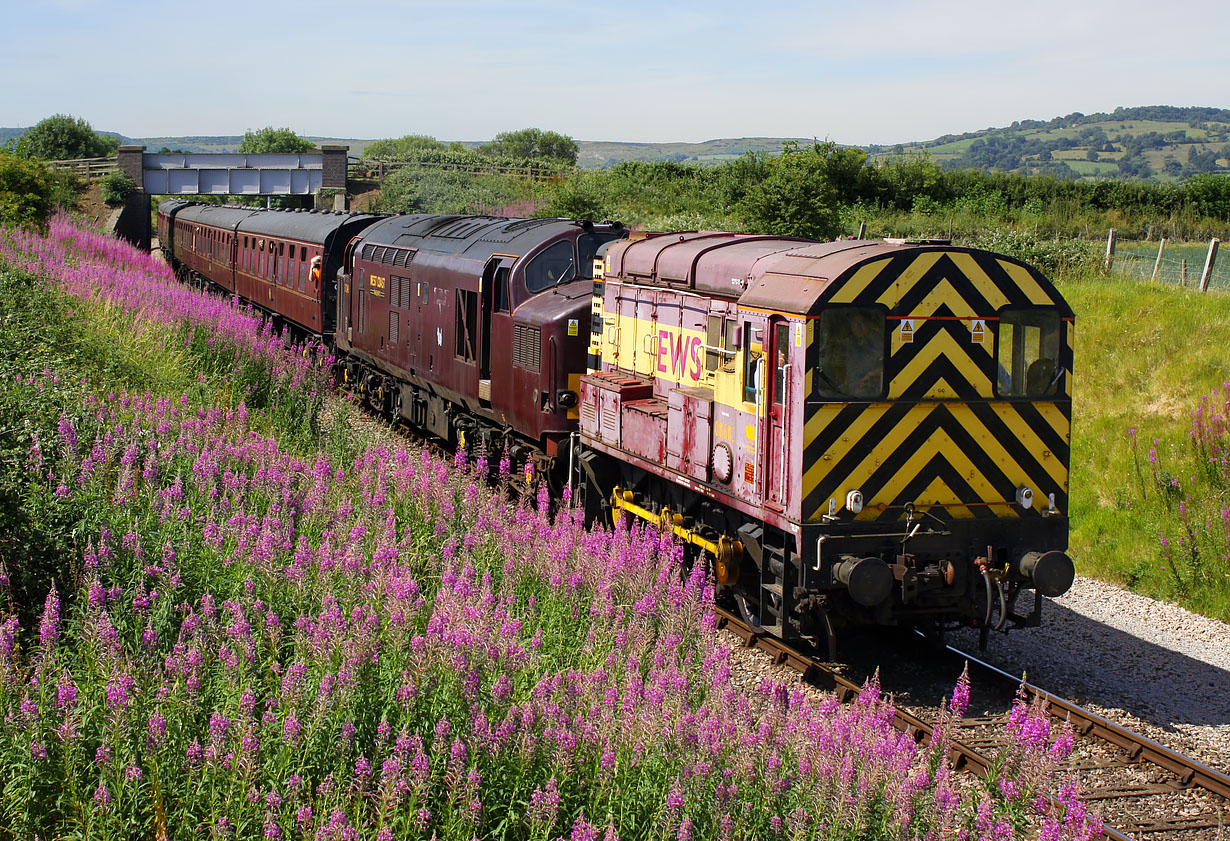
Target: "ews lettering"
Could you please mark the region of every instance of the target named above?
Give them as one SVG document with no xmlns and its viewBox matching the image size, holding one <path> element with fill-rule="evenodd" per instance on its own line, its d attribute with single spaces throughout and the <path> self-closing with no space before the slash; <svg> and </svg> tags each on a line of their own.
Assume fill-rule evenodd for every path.
<svg viewBox="0 0 1230 841">
<path fill-rule="evenodd" d="M 698 336 L 672 335 L 671 331 L 661 329 L 658 336 L 657 369 L 658 373 L 672 375 L 678 382 L 688 378 L 694 382 L 699 382 L 702 371 L 702 357 L 701 353 L 702 339 Z"/>
</svg>

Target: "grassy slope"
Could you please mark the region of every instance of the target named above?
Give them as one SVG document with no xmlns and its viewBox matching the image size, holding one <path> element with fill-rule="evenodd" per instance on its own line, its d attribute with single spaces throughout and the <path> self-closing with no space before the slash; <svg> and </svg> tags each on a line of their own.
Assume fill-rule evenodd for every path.
<svg viewBox="0 0 1230 841">
<path fill-rule="evenodd" d="M 1168 518 L 1142 498 L 1129 440 L 1129 429 L 1137 428 L 1138 462 L 1148 480 L 1147 452 L 1155 438 L 1163 465 L 1191 464 L 1190 414 L 1203 396 L 1220 387 L 1230 373 L 1225 356 L 1225 336 L 1230 334 L 1230 297 L 1132 281 L 1099 278 L 1061 281 L 1060 288 L 1077 313 L 1077 333 L 1072 478 L 1072 551 L 1081 572 L 1167 598 L 1178 597 L 1160 559 L 1159 540 Z M 1227 605 L 1190 603 L 1206 612 L 1229 619 Z"/>
</svg>

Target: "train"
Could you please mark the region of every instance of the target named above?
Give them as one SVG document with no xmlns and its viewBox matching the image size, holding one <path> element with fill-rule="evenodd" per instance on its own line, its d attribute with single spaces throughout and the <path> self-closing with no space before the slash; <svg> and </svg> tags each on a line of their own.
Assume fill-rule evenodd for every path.
<svg viewBox="0 0 1230 841">
<path fill-rule="evenodd" d="M 907 626 L 938 634 L 955 627 L 978 627 L 984 647 L 991 632 L 1040 625 L 1044 600 L 1067 592 L 1076 574 L 1067 550 L 1074 313 L 1039 270 L 1008 256 L 927 239 L 812 241 L 787 237 L 706 231 L 647 234 L 608 221 L 429 214 L 397 215 L 220 207 L 173 199 L 159 204 L 157 228 L 162 248 L 180 277 L 241 297 L 285 328 L 318 338 L 334 349 L 337 382 L 376 410 L 457 447 L 505 453 L 525 487 L 569 488 L 589 518 L 638 520 L 677 536 L 693 560 L 709 564 L 718 599 L 764 633 L 813 642 L 835 657 L 838 634 L 850 626 Z"/>
</svg>

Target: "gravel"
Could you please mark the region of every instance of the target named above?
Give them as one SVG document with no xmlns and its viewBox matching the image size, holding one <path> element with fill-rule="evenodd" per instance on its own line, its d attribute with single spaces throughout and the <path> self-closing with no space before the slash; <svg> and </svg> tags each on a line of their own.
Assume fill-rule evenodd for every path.
<svg viewBox="0 0 1230 841">
<path fill-rule="evenodd" d="M 986 652 L 979 656 L 1012 674 L 1025 674 L 1030 683 L 1075 702 L 1225 773 L 1230 773 L 1230 625 L 1091 579 L 1078 577 L 1069 592 L 1044 606 L 1042 627 L 992 635 Z M 949 635 L 950 643 L 977 654 L 977 633 L 961 632 Z"/>
</svg>

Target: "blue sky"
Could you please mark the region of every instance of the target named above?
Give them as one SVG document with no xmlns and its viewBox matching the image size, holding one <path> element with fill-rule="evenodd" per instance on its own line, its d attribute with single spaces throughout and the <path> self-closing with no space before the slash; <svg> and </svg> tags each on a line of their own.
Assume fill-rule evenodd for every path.
<svg viewBox="0 0 1230 841">
<path fill-rule="evenodd" d="M 480 0 L 325 2 L 318 0 L 160 0 L 3 0 L 0 48 L 8 71 L 0 95 L 0 126 L 28 126 L 55 112 L 84 116 L 97 129 L 133 136 L 228 135 L 272 125 L 315 136 L 371 138 L 420 133 L 446 140 L 486 140 L 501 131 L 537 126 L 584 140 L 689 141 L 748 136 L 814 137 L 852 144 L 895 143 L 1067 114 L 1155 104 L 1230 107 L 1230 56 L 1224 3 L 1199 0 L 1177 3 L 1036 0 L 1030 4 L 972 0 L 944 2 L 644 2 L 600 3 L 559 0 L 519 3 Z"/>
</svg>

